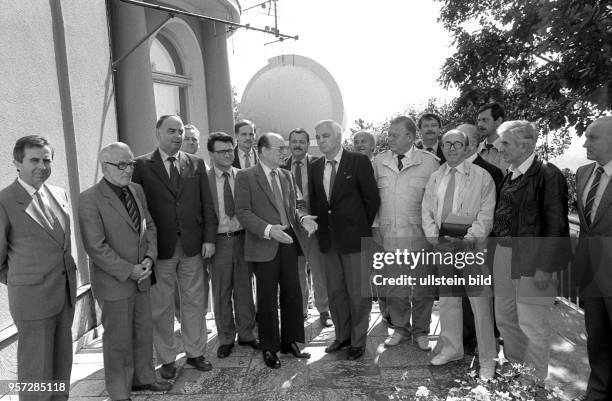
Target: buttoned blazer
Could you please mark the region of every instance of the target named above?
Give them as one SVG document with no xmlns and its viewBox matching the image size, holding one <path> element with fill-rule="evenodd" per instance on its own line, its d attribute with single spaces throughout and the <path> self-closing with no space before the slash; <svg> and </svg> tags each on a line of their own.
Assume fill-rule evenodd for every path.
<svg viewBox="0 0 612 401">
<path fill-rule="evenodd" d="M 39 219 L 36 209 L 35 201 L 17 180 L 0 192 L 0 281 L 8 286 L 9 309 L 14 320 L 35 320 L 47 318 L 59 313 L 65 305 L 67 294 L 70 305 L 76 305 L 76 265 L 71 254 L 71 222 L 68 198 L 63 188 L 45 184 L 54 200 L 60 207 L 65 226 L 63 239 L 58 239 Z"/>
<path fill-rule="evenodd" d="M 314 161 L 311 166 L 310 195 L 310 214 L 317 216 L 318 231 L 317 236 L 321 251 L 325 253 L 332 248 L 337 252 L 343 254 L 361 252 L 361 237 L 371 237 L 371 227 L 380 205 L 380 198 L 371 161 L 363 154 L 343 150 L 340 162 L 337 168 L 336 177 L 329 202 L 324 187 L 323 178 L 326 159 L 322 157 Z"/>
<path fill-rule="evenodd" d="M 196 156 L 180 151 L 179 161 L 180 165 L 180 182 L 178 190 L 173 188 L 158 149 L 137 158 L 132 181 L 141 185 L 144 190 L 150 213 L 155 223 L 157 231 L 158 259 L 168 259 L 173 255 L 178 237 L 180 233 L 183 250 L 188 257 L 194 256 L 201 253 L 203 243 L 215 243 L 217 228 L 217 220 L 209 187 L 207 173 L 204 161 Z"/>
<path fill-rule="evenodd" d="M 90 258 L 90 269 L 93 292 L 97 299 L 112 301 L 129 298 L 137 292 L 147 290 L 151 284 L 151 278 L 147 278 L 138 286 L 136 282 L 130 278 L 134 265 L 138 264 L 147 256 L 155 262 L 157 255 L 157 235 L 155 225 L 148 211 L 146 198 L 142 186 L 130 182 L 127 187 L 134 199 L 140 215 L 140 226 L 138 231 L 120 198 L 105 180 L 101 181 L 81 194 L 79 204 L 79 220 L 84 247 Z"/>
<path fill-rule="evenodd" d="M 251 262 L 264 262 L 271 261 L 275 256 L 278 250 L 278 241 L 264 238 L 264 233 L 268 224 L 274 225 L 281 224 L 280 212 L 277 208 L 273 192 L 261 164 L 241 170 L 237 173 L 235 182 L 236 212 L 238 219 L 246 231 L 245 246 L 245 260 Z M 297 209 L 296 193 L 292 176 L 289 171 L 278 168 L 282 195 L 287 217 L 294 232 L 299 229 L 299 220 L 306 212 Z"/>
</svg>

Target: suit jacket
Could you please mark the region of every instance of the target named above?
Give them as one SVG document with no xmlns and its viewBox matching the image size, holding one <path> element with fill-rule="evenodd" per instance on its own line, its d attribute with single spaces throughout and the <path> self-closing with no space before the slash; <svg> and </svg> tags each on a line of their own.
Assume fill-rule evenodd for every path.
<svg viewBox="0 0 612 401">
<path fill-rule="evenodd" d="M 440 165 L 444 164 L 446 161 L 445 157 L 442 150 L 442 144 L 440 140 L 439 138 L 436 153 L 435 155 L 440 159 Z M 421 139 L 415 143 L 415 146 L 419 149 L 423 149 L 425 150 L 426 148 L 423 143 Z"/>
<path fill-rule="evenodd" d="M 585 193 L 591 189 L 586 186 L 596 166 L 596 162 L 591 164 L 579 167 L 576 173 L 577 192 L 578 214 L 580 222 L 580 231 L 578 243 L 576 247 L 572 271 L 573 277 L 579 285 L 582 291 L 581 296 L 599 296 L 612 297 L 612 292 L 612 244 L 612 179 L 608 184 L 603 193 L 599 204 L 590 226 L 586 223 L 583 199 Z"/>
<path fill-rule="evenodd" d="M 337 171 L 336 176 L 329 203 L 325 192 L 323 178 L 326 158 L 322 157 L 313 162 L 311 168 L 312 178 L 310 182 L 310 200 L 311 214 L 317 216 L 318 229 L 317 234 L 321 251 L 325 253 L 332 248 L 337 252 L 342 254 L 360 252 L 361 248 L 361 237 L 371 237 L 371 227 L 380 205 L 380 198 L 371 162 L 367 156 L 357 153 L 344 150 Z"/>
<path fill-rule="evenodd" d="M 180 165 L 180 183 L 178 191 L 173 188 L 158 149 L 137 158 L 132 181 L 141 185 L 144 190 L 150 213 L 155 223 L 157 231 L 158 259 L 167 259 L 173 256 L 179 232 L 185 254 L 190 257 L 201 253 L 203 243 L 215 243 L 217 228 L 217 220 L 215 214 L 204 161 L 196 156 L 180 151 L 179 161 Z"/>
<path fill-rule="evenodd" d="M 14 320 L 39 320 L 58 314 L 64 306 L 68 294 L 70 304 L 74 306 L 76 301 L 76 265 L 71 255 L 71 225 L 68 199 L 65 191 L 61 188 L 45 184 L 55 201 L 60 206 L 65 224 L 63 240 L 58 240 L 40 219 L 36 211 L 37 206 L 35 201 L 17 180 L 0 192 L 0 282 L 8 285 L 9 309 Z"/>
<path fill-rule="evenodd" d="M 311 170 L 312 166 L 312 162 L 319 158 L 307 154 L 305 158 L 306 163 L 306 167 L 307 183 L 303 183 L 303 185 L 310 185 L 312 175 Z M 293 161 L 291 157 L 287 159 L 284 165 L 280 166 L 292 173 L 292 165 Z M 303 198 L 305 204 L 305 208 L 308 212 L 310 209 L 310 198 Z M 295 177 L 293 177 L 293 178 L 295 182 Z"/>
<path fill-rule="evenodd" d="M 245 168 L 240 165 L 240 160 L 238 154 L 238 149 L 237 145 L 234 149 L 234 160 L 232 164 L 232 166 L 238 169 L 240 169 Z M 252 149 L 252 154 L 253 152 L 255 164 L 259 163 L 259 160 L 256 149 Z"/>
<path fill-rule="evenodd" d="M 135 200 L 140 216 L 140 230 L 137 230 L 123 203 L 107 182 L 104 179 L 80 195 L 79 210 L 79 220 L 84 247 L 90 258 L 90 269 L 93 292 L 97 299 L 112 301 L 124 299 L 133 296 L 139 289 L 143 291 L 149 289 L 151 278 L 147 278 L 139 285 L 129 277 L 132 272 L 134 265 L 140 263 L 147 256 L 155 262 L 157 254 L 157 246 L 156 229 L 147 207 L 146 197 L 141 186 L 134 183 L 129 183 L 128 188 Z"/>
<path fill-rule="evenodd" d="M 478 154 L 472 163 L 486 170 L 491 176 L 495 184 L 496 189 L 496 193 L 498 193 L 502 183 L 504 176 L 503 172 L 496 166 L 490 163 L 485 160 Z"/>
<path fill-rule="evenodd" d="M 235 183 L 236 211 L 238 219 L 246 231 L 245 246 L 245 260 L 251 262 L 266 262 L 272 260 L 276 255 L 279 243 L 275 240 L 264 239 L 264 233 L 268 224 L 281 224 L 280 212 L 277 208 L 273 193 L 262 166 L 259 164 L 238 172 Z M 300 226 L 298 222 L 302 215 L 306 214 L 303 209 L 297 210 L 295 185 L 290 172 L 279 168 L 279 176 L 281 184 L 281 188 L 286 214 L 292 229 L 296 233 Z M 294 243 L 299 247 L 294 238 Z"/>
</svg>

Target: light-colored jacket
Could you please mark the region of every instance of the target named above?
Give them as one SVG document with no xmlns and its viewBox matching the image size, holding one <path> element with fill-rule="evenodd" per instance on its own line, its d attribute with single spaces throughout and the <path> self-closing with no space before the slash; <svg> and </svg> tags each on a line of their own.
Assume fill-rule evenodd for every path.
<svg viewBox="0 0 612 401">
<path fill-rule="evenodd" d="M 421 149 L 413 148 L 403 160 L 403 167 L 401 171 L 398 170 L 397 159 L 390 150 L 377 155 L 373 161 L 374 172 L 381 200 L 381 204 L 373 225 L 375 227 L 379 227 L 385 249 L 389 250 L 394 249 L 401 245 L 410 247 L 411 239 L 420 239 L 424 237 L 421 222 L 421 205 L 426 185 L 432 173 L 436 171 L 439 167 L 438 159 L 430 153 Z M 403 244 L 397 244 L 398 239 Z"/>
<path fill-rule="evenodd" d="M 483 241 L 490 233 L 492 229 L 496 197 L 495 185 L 489 173 L 479 166 L 464 162 L 464 166 L 467 176 L 464 182 L 456 193 L 457 198 L 457 210 L 452 213 L 459 216 L 472 218 L 473 222 L 467 233 L 466 238 L 473 238 Z M 446 162 L 437 171 L 432 174 L 426 187 L 422 205 L 422 222 L 424 232 L 427 238 L 437 238 L 441 224 L 438 208 L 439 202 L 444 202 L 444 199 L 439 199 L 437 195 L 439 185 L 448 167 Z"/>
</svg>

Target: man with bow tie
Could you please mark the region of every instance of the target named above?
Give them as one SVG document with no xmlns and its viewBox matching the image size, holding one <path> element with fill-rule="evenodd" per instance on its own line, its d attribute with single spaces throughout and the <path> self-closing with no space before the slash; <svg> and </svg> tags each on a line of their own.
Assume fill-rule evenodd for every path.
<svg viewBox="0 0 612 401">
<path fill-rule="evenodd" d="M 67 400 L 72 364 L 72 337 L 71 332 L 76 300 L 76 266 L 71 254 L 71 225 L 68 199 L 64 189 L 44 183 L 51 175 L 54 150 L 46 139 L 36 134 L 18 139 L 13 150 L 14 164 L 18 172 L 18 178 L 9 186 L 0 191 L 0 282 L 8 286 L 9 309 L 18 331 L 17 368 L 18 381 L 24 383 L 38 383 L 57 380 L 64 382 L 65 390 L 58 393 L 46 392 L 20 392 L 20 400 L 45 400 L 58 399 Z"/>
</svg>

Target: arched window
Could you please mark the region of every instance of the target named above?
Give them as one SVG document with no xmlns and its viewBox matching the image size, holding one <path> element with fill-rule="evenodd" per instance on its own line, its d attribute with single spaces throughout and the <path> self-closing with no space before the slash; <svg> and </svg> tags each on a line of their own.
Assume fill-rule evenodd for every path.
<svg viewBox="0 0 612 401">
<path fill-rule="evenodd" d="M 162 35 L 157 35 L 152 42 L 150 50 L 150 57 L 152 74 L 154 85 L 155 104 L 157 117 L 167 114 L 179 114 L 185 121 L 189 121 L 187 102 L 187 92 L 190 85 L 191 87 L 191 77 L 185 75 L 181 59 L 176 49 L 169 40 Z"/>
</svg>

